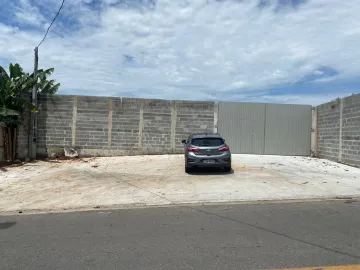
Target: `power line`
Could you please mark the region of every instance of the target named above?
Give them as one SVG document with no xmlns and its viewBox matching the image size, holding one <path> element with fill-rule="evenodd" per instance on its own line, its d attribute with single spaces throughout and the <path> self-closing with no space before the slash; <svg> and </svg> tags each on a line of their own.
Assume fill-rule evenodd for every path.
<svg viewBox="0 0 360 270">
<path fill-rule="evenodd" d="M 37 47 L 38 47 L 43 43 L 47 36 L 50 30 L 50 29 L 58 16 L 60 14 L 61 10 L 63 7 L 65 0 L 63 0 L 59 9 L 57 13 L 52 21 L 45 34 L 42 40 Z"/>
</svg>

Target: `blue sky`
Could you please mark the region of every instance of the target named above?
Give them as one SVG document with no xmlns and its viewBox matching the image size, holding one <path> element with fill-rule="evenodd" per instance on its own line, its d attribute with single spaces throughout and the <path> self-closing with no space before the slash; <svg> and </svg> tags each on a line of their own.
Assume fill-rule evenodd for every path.
<svg viewBox="0 0 360 270">
<path fill-rule="evenodd" d="M 340 97 L 360 92 L 360 21 L 358 15 L 360 8 L 360 0 L 341 1 L 337 0 L 67 0 L 61 13 L 46 40 L 39 49 L 40 68 L 55 67 L 54 78 L 61 83 L 60 94 L 69 94 L 177 99 L 240 101 L 308 104 L 315 105 Z M 5 66 L 18 61 L 29 73 L 33 66 L 33 49 L 39 43 L 62 0 L 0 0 L 0 65 Z"/>
</svg>

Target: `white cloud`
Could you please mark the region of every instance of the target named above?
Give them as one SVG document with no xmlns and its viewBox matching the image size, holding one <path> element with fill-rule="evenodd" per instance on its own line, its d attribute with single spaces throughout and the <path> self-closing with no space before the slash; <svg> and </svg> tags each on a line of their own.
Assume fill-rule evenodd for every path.
<svg viewBox="0 0 360 270">
<path fill-rule="evenodd" d="M 18 5 L 14 5 L 14 14 L 18 22 L 23 25 L 38 26 L 44 23 L 45 19 L 37 7 L 32 4 L 29 0 L 19 0 Z"/>
<path fill-rule="evenodd" d="M 237 89 L 237 95 L 243 91 L 249 96 L 249 90 L 260 89 L 293 83 L 323 66 L 331 67 L 339 72 L 338 77 L 343 79 L 357 77 L 360 72 L 360 51 L 358 47 L 360 40 L 360 21 L 357 14 L 360 9 L 360 0 L 350 0 L 345 3 L 337 0 L 311 0 L 295 9 L 290 7 L 275 9 L 276 1 L 269 1 L 270 6 L 259 10 L 257 1 L 245 0 L 241 1 L 231 0 L 220 1 L 210 0 L 158 0 L 154 8 L 148 8 L 152 3 L 141 6 L 134 0 L 117 5 L 118 1 L 111 0 L 102 2 L 96 9 L 86 4 L 92 1 L 67 1 L 59 20 L 43 45 L 39 49 L 41 67 L 56 67 L 54 76 L 62 85 L 62 91 L 73 90 L 81 91 L 93 95 L 130 95 L 164 98 L 209 99 L 222 93 L 228 97 L 235 96 L 231 91 Z M 26 4 L 32 3 L 31 9 L 23 16 L 17 16 L 18 20 L 29 25 L 40 23 L 41 31 L 29 30 L 19 24 L 21 28 L 6 23 L 0 19 L 0 65 L 9 63 L 2 58 L 12 62 L 19 62 L 30 71 L 32 67 L 33 49 L 42 38 L 44 26 L 56 12 L 60 1 L 47 0 L 41 1 L 41 8 L 33 7 L 35 1 L 23 0 L 18 10 L 24 11 Z M 132 57 L 131 61 L 125 61 L 124 54 Z M 301 100 L 300 94 L 291 97 L 290 101 L 297 97 Z M 76 25 L 68 25 L 76 21 Z"/>
<path fill-rule="evenodd" d="M 320 75 L 320 76 L 324 74 L 324 72 L 320 70 L 316 70 L 312 73 L 315 75 Z"/>
<path fill-rule="evenodd" d="M 242 89 L 247 87 L 248 85 L 249 87 L 249 84 L 243 81 L 239 81 L 235 82 L 230 85 L 230 89 Z"/>
</svg>

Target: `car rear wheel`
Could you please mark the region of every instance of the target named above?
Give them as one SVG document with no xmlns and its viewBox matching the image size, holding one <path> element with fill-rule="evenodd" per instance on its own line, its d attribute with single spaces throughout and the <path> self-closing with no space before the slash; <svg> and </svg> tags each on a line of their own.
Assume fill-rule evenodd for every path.
<svg viewBox="0 0 360 270">
<path fill-rule="evenodd" d="M 191 169 L 187 166 L 185 164 L 185 173 L 190 173 L 191 171 Z"/>
<path fill-rule="evenodd" d="M 231 172 L 232 169 L 231 166 L 225 166 L 224 169 L 225 172 Z"/>
</svg>

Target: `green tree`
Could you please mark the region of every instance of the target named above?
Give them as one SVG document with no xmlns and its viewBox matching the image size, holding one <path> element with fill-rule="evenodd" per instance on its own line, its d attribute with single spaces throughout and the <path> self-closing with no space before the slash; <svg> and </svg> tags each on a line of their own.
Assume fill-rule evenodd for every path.
<svg viewBox="0 0 360 270">
<path fill-rule="evenodd" d="M 48 77 L 54 72 L 54 68 L 50 68 L 52 69 L 44 70 L 46 71 L 39 70 L 39 76 L 38 91 L 39 93 L 48 94 L 54 94 L 58 91 L 60 87 L 60 83 L 57 83 L 56 85 L 56 80 L 52 79 L 53 80 L 48 80 Z"/>
<path fill-rule="evenodd" d="M 25 73 L 19 64 L 10 64 L 9 69 L 9 73 L 6 72 L 4 68 L 0 66 L 0 127 L 5 128 L 8 135 L 7 145 L 11 145 L 6 148 L 12 153 L 7 153 L 8 160 L 13 160 L 15 157 L 16 141 L 16 129 L 21 123 L 25 112 L 37 112 L 38 108 L 33 105 L 29 99 L 33 87 L 37 84 L 38 89 L 38 93 L 55 94 L 61 84 L 55 84 L 55 80 L 47 81 L 47 77 L 55 70 L 53 68 L 46 70 L 39 70 L 37 76 L 33 74 Z"/>
<path fill-rule="evenodd" d="M 19 64 L 10 64 L 9 69 L 9 75 L 0 65 L 0 113 L 2 126 L 6 125 L 11 127 L 19 125 L 19 117 L 24 111 L 29 110 L 34 112 L 38 110 L 36 109 L 28 99 L 28 93 L 36 83 L 36 79 L 23 71 Z"/>
</svg>

